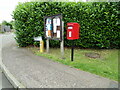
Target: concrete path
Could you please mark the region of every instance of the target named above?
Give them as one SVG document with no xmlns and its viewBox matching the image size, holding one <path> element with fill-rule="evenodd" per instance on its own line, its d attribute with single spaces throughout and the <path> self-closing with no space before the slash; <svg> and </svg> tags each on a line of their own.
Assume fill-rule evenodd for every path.
<svg viewBox="0 0 120 90">
<path fill-rule="evenodd" d="M 28 50 L 24 48 L 18 48 L 16 45 L 14 38 L 14 34 L 10 34 L 8 35 L 4 35 L 2 41 L 2 56 L 3 62 L 9 70 L 22 84 L 28 88 L 118 88 L 118 83 L 114 81 L 96 75 L 86 72 L 72 68 L 69 67 L 53 61 L 39 56 L 35 56 L 33 53 Z"/>
</svg>

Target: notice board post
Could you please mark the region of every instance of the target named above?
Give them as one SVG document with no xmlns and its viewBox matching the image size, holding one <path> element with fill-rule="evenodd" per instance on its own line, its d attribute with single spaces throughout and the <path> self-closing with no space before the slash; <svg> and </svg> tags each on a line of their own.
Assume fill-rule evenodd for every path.
<svg viewBox="0 0 120 90">
<path fill-rule="evenodd" d="M 46 52 L 49 53 L 49 38 L 47 38 L 46 41 Z"/>
<path fill-rule="evenodd" d="M 62 20 L 62 39 L 60 43 L 61 52 L 61 56 L 63 60 L 65 58 L 64 55 L 64 22 Z"/>
</svg>

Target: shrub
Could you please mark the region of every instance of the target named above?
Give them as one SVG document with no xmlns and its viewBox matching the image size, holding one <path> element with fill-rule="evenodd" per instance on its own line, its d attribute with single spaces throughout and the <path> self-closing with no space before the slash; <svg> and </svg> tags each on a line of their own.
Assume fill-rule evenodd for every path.
<svg viewBox="0 0 120 90">
<path fill-rule="evenodd" d="M 67 40 L 66 37 L 66 24 L 69 22 L 76 22 L 80 24 L 80 39 L 74 41 L 76 47 L 87 48 L 120 48 L 119 46 L 120 42 L 119 40 L 120 38 L 120 27 L 116 24 L 118 19 L 118 14 L 117 16 L 118 10 L 119 2 L 90 2 L 86 3 L 82 2 L 74 3 L 76 2 L 27 2 L 25 3 L 21 3 L 18 5 L 13 13 L 13 17 L 15 21 L 16 37 L 17 42 L 19 45 L 20 46 L 24 46 L 33 45 L 34 43 L 33 37 L 39 36 L 43 36 L 44 41 L 45 40 L 44 35 L 44 22 L 43 20 L 44 16 L 48 16 L 56 14 L 62 13 L 63 17 L 64 25 L 65 23 L 64 32 L 65 46 L 72 46 L 70 45 L 74 42 L 73 41 Z M 55 47 L 59 46 L 59 41 L 57 41 L 51 40 L 50 43 L 51 46 Z"/>
<path fill-rule="evenodd" d="M 10 26 L 10 29 L 13 29 L 13 27 L 11 23 L 6 21 L 4 21 L 3 20 L 2 25 Z"/>
</svg>

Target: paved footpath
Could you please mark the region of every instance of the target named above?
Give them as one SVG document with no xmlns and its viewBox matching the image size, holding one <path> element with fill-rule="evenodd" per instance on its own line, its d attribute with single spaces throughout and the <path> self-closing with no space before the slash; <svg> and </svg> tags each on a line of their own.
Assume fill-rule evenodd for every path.
<svg viewBox="0 0 120 90">
<path fill-rule="evenodd" d="M 8 35 L 3 35 L 2 44 L 2 56 L 3 62 L 11 73 L 13 74 L 15 78 L 25 86 L 28 88 L 118 88 L 118 83 L 115 81 L 110 80 L 106 78 L 101 77 L 90 73 L 75 69 L 76 68 L 71 68 L 67 66 L 53 61 L 39 56 L 35 56 L 33 53 L 28 50 L 24 48 L 18 48 L 16 45 L 14 38 L 14 34 L 10 34 Z"/>
</svg>

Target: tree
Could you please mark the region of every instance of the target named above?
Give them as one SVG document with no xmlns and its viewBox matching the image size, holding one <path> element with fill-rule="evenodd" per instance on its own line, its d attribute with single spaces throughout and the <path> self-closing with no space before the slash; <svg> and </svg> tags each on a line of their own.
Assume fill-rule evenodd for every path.
<svg viewBox="0 0 120 90">
<path fill-rule="evenodd" d="M 2 25 L 10 26 L 11 29 L 13 29 L 12 24 L 11 23 L 4 20 L 3 22 L 2 20 Z"/>
<path fill-rule="evenodd" d="M 9 22 L 12 26 L 12 29 L 14 29 L 15 22 L 13 20 Z"/>
<path fill-rule="evenodd" d="M 2 21 L 2 25 L 8 25 L 7 21 L 3 20 L 5 21 Z"/>
</svg>

